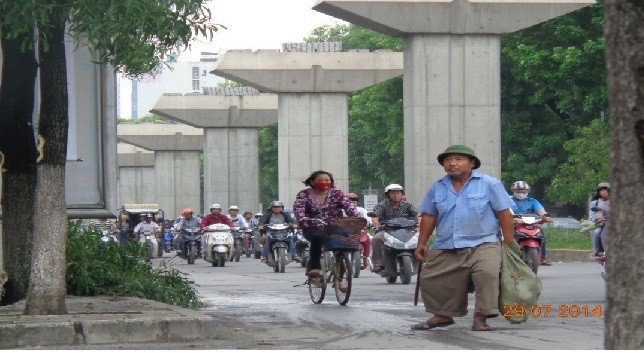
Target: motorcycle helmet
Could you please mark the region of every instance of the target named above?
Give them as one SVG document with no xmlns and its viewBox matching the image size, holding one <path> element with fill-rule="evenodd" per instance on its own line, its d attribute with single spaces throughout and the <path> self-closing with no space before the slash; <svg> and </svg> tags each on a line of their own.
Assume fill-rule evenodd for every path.
<svg viewBox="0 0 644 353">
<path fill-rule="evenodd" d="M 260 218 L 263 217 L 263 214 L 261 213 L 257 213 L 253 216 L 256 218 Z"/>
<path fill-rule="evenodd" d="M 182 216 L 186 217 L 194 212 L 189 208 L 184 208 L 181 213 Z"/>
<path fill-rule="evenodd" d="M 389 184 L 389 185 L 385 187 L 385 195 L 388 195 L 388 192 L 391 191 L 400 191 L 404 193 L 404 189 L 401 185 L 397 184 Z"/>
<path fill-rule="evenodd" d="M 282 207 L 283 209 L 284 205 L 283 202 L 282 202 L 278 200 L 271 202 L 270 207 Z"/>
<path fill-rule="evenodd" d="M 232 205 L 229 207 L 229 211 L 231 210 L 235 210 L 239 211 L 239 210 L 238 206 L 234 205 Z"/>
<path fill-rule="evenodd" d="M 348 193 L 347 196 L 348 199 L 354 201 L 358 201 L 359 199 L 358 195 L 354 193 Z"/>
<path fill-rule="evenodd" d="M 515 181 L 512 185 L 510 189 L 513 191 L 518 190 L 530 190 L 530 188 L 529 184 L 524 181 Z"/>
<path fill-rule="evenodd" d="M 220 209 L 221 211 L 221 207 L 220 204 L 213 204 L 210 206 L 210 210 L 215 209 Z"/>
</svg>

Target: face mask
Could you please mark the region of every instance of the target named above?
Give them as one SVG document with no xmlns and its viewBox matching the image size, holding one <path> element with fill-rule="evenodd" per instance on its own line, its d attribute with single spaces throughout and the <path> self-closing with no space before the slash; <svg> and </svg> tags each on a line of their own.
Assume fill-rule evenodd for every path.
<svg viewBox="0 0 644 353">
<path fill-rule="evenodd" d="M 331 188 L 332 183 L 329 181 L 321 181 L 319 182 L 314 182 L 313 184 L 313 188 L 319 191 L 325 191 Z"/>
<path fill-rule="evenodd" d="M 523 200 L 527 197 L 528 193 L 524 192 L 515 192 L 514 195 L 515 198 L 519 200 Z"/>
</svg>

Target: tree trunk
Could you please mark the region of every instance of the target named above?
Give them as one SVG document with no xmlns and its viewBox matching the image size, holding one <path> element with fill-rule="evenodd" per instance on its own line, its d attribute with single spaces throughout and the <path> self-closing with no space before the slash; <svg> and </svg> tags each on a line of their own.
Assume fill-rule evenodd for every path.
<svg viewBox="0 0 644 353">
<path fill-rule="evenodd" d="M 644 228 L 641 223 L 644 218 L 644 199 L 641 194 L 644 189 L 644 1 L 607 0 L 604 5 L 605 9 L 605 31 L 608 84 L 610 107 L 612 148 L 611 155 L 611 208 L 609 228 L 607 275 L 608 273 L 605 342 L 605 349 L 644 349 L 644 299 L 644 283 L 642 279 L 644 239 Z"/>
<path fill-rule="evenodd" d="M 24 315 L 56 315 L 65 314 L 66 283 L 65 279 L 66 259 L 67 221 L 65 198 L 65 171 L 68 125 L 68 102 L 66 64 L 64 37 L 65 30 L 64 21 L 60 23 L 54 23 L 48 30 L 49 49 L 45 51 L 41 45 L 39 49 L 40 56 L 41 110 L 39 120 L 38 136 L 39 156 L 38 160 L 35 211 L 34 242 L 32 255 L 31 274 Z"/>
<path fill-rule="evenodd" d="M 33 215 L 34 193 L 36 181 L 36 150 L 32 119 L 34 104 L 34 90 L 37 67 L 34 50 L 27 48 L 21 51 L 21 44 L 24 38 L 7 39 L 8 34 L 4 28 L 0 38 L 2 49 L 2 82 L 0 86 L 0 152 L 2 156 L 2 201 L 3 214 L 2 231 L 3 269 L 16 280 L 17 288 L 23 298 L 27 291 L 29 281 L 33 230 Z"/>
</svg>

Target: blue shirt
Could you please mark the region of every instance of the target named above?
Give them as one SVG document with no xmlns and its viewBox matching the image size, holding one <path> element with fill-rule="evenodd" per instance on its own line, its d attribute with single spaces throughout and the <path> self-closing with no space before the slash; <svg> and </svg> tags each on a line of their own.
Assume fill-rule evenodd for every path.
<svg viewBox="0 0 644 353">
<path fill-rule="evenodd" d="M 515 214 L 535 214 L 539 211 L 545 210 L 543 206 L 535 198 L 527 197 L 523 200 L 519 200 L 512 196 L 511 199 L 516 203 L 512 207 L 512 212 Z"/>
<path fill-rule="evenodd" d="M 508 196 L 502 183 L 498 180 L 488 175 L 478 172 L 474 170 L 461 191 L 457 194 L 448 175 L 433 184 L 428 191 L 419 208 L 420 212 L 438 216 L 436 225 L 437 235 L 431 249 L 453 249 L 474 247 L 483 243 L 493 243 L 498 242 L 499 224 L 494 213 L 512 207 L 514 203 Z"/>
</svg>

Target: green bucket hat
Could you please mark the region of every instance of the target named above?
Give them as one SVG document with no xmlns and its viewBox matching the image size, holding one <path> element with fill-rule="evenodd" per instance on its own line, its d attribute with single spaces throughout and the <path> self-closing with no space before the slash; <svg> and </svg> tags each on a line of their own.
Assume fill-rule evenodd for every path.
<svg viewBox="0 0 644 353">
<path fill-rule="evenodd" d="M 438 155 L 437 159 L 440 164 L 443 165 L 443 161 L 445 157 L 449 154 L 457 154 L 466 155 L 472 157 L 475 161 L 473 169 L 476 169 L 480 167 L 481 163 L 479 159 L 475 154 L 474 150 L 468 146 L 462 145 L 453 145 L 448 147 L 444 152 Z"/>
</svg>

